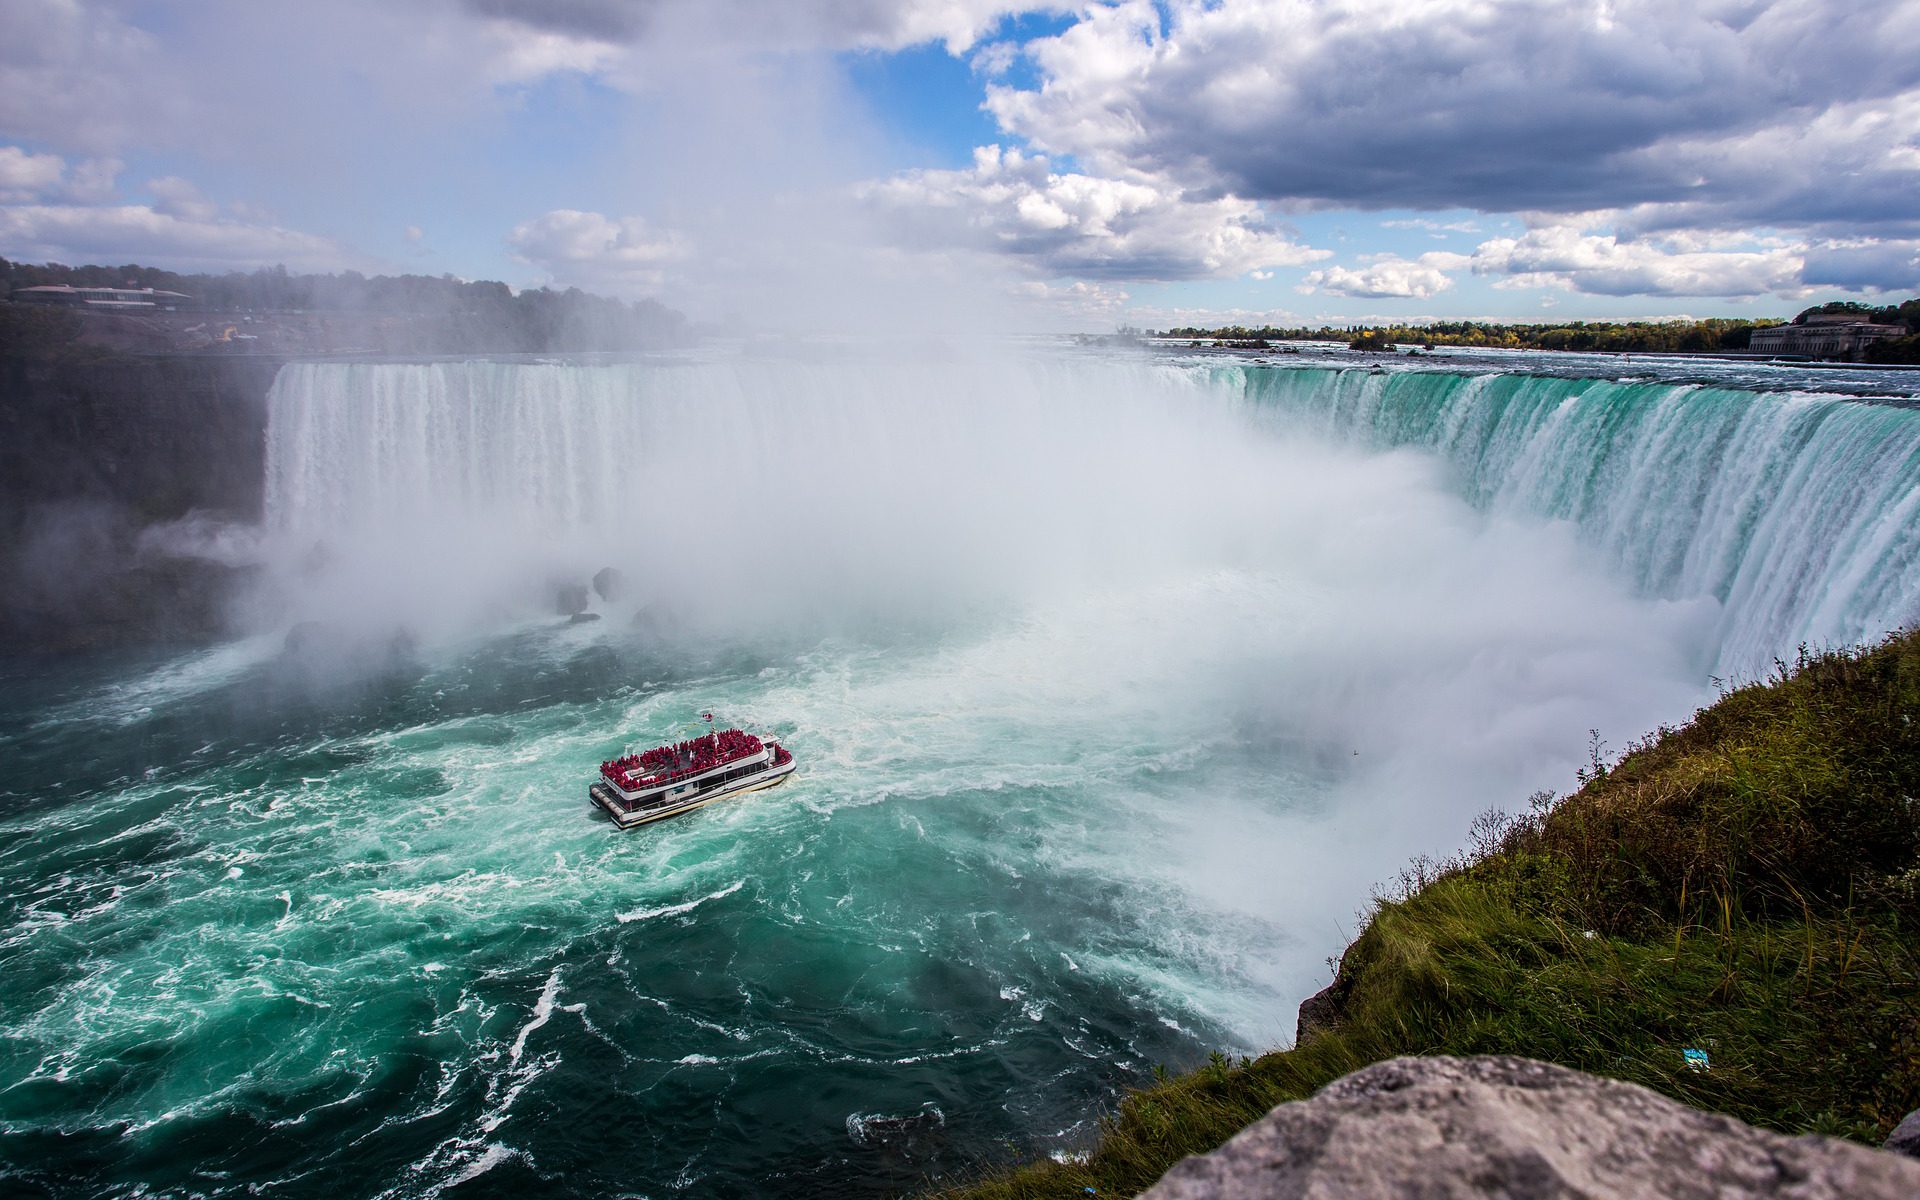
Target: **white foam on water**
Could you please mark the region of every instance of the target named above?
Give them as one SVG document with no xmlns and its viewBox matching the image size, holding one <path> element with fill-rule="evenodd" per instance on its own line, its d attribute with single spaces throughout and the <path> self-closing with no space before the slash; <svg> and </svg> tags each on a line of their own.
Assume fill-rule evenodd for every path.
<svg viewBox="0 0 1920 1200">
<path fill-rule="evenodd" d="M 557 966 L 549 975 L 535 1004 L 531 1019 L 517 1033 L 509 1054 L 509 1067 L 519 1065 L 528 1038 L 532 1033 L 546 1025 L 552 1014 L 559 993 L 561 970 Z"/>
<path fill-rule="evenodd" d="M 658 917 L 684 915 L 711 901 L 724 898 L 737 892 L 744 886 L 744 881 L 737 881 L 719 890 L 686 902 L 646 909 L 640 909 L 617 914 L 616 920 L 622 924 L 653 919 Z"/>
<path fill-rule="evenodd" d="M 151 716 L 155 710 L 181 698 L 206 692 L 275 657 L 281 651 L 281 635 L 274 633 L 254 636 L 197 651 L 155 667 L 136 677 L 115 681 L 95 693 L 58 706 L 44 713 L 36 724 L 42 728 L 81 724 L 127 726 Z"/>
</svg>

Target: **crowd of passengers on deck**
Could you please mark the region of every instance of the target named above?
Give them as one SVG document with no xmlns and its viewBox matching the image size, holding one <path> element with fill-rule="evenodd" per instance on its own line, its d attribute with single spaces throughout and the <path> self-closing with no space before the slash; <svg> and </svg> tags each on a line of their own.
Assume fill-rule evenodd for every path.
<svg viewBox="0 0 1920 1200">
<path fill-rule="evenodd" d="M 737 729 L 729 729 L 601 763 L 601 775 L 626 792 L 672 782 L 699 774 L 725 763 L 757 753 L 763 748 L 760 738 Z"/>
</svg>

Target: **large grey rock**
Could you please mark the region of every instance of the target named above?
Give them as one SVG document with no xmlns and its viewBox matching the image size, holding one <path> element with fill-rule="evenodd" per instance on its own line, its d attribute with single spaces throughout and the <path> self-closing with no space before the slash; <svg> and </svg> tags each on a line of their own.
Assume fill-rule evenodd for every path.
<svg viewBox="0 0 1920 1200">
<path fill-rule="evenodd" d="M 1211 1154 L 1183 1159 L 1145 1194 L 1149 1200 L 1314 1200 L 1482 1198 L 1578 1200 L 1734 1200 L 1764 1197 L 1786 1200 L 1912 1200 L 1920 1195 L 1920 1163 L 1865 1147 L 1816 1136 L 1786 1137 L 1683 1105 L 1645 1089 L 1530 1060 L 1507 1057 L 1393 1059 L 1337 1080 L 1306 1101 L 1283 1104 Z"/>
<path fill-rule="evenodd" d="M 1920 1160 L 1920 1110 L 1916 1110 L 1906 1116 L 1892 1132 L 1884 1144 L 1884 1149 Z"/>
</svg>

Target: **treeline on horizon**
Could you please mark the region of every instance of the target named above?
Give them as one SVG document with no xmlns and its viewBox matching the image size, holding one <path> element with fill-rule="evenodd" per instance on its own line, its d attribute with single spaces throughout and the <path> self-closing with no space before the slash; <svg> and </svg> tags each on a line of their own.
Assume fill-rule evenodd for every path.
<svg viewBox="0 0 1920 1200">
<path fill-rule="evenodd" d="M 183 293 L 192 299 L 181 308 L 217 313 L 361 315 L 410 319 L 426 351 L 520 353 L 638 350 L 681 344 L 689 339 L 686 316 L 651 299 L 627 302 L 570 288 L 559 290 L 542 287 L 515 292 L 504 283 L 418 275 L 367 276 L 353 270 L 326 274 L 291 273 L 281 266 L 221 274 L 187 274 L 133 264 L 114 266 L 15 263 L 0 257 L 0 295 L 40 285 L 152 288 Z"/>
<path fill-rule="evenodd" d="M 1556 324 L 1499 323 L 1464 321 L 1411 325 L 1297 328 L 1228 326 L 1212 329 L 1181 326 L 1158 335 L 1165 338 L 1210 339 L 1234 342 L 1317 341 L 1341 342 L 1365 350 L 1390 350 L 1397 345 L 1478 347 L 1620 353 L 1718 353 L 1746 351 L 1754 330 L 1783 323 L 1777 320 L 1715 318 L 1691 321 L 1571 322 Z M 1885 340 L 1868 349 L 1868 361 L 1920 364 L 1920 297 L 1895 306 L 1871 306 L 1849 301 L 1827 303 L 1804 310 L 1791 320 L 1802 324 L 1809 316 L 1825 313 L 1858 314 L 1860 320 L 1907 327 L 1909 336 Z"/>
</svg>

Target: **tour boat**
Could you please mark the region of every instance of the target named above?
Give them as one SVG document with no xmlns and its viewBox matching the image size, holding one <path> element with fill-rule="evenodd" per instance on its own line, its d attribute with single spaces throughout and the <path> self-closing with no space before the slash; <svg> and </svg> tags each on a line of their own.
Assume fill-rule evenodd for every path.
<svg viewBox="0 0 1920 1200">
<path fill-rule="evenodd" d="M 687 813 L 720 799 L 777 786 L 791 775 L 796 764 L 790 752 L 775 742 L 733 728 L 601 763 L 600 777 L 589 788 L 591 802 L 607 812 L 617 826 L 626 829 Z"/>
</svg>

